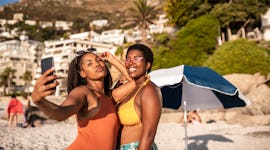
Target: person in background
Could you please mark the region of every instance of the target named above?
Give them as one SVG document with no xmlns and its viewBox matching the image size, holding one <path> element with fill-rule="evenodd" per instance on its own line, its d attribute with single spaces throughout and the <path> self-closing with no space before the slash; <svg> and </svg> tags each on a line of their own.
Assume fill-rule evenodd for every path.
<svg viewBox="0 0 270 150">
<path fill-rule="evenodd" d="M 187 116 L 187 123 L 198 124 L 200 124 L 202 122 L 201 118 L 197 112 L 198 111 L 194 110 L 190 112 L 189 112 Z"/>
<path fill-rule="evenodd" d="M 14 94 L 11 97 L 11 99 L 8 104 L 7 108 L 8 118 L 9 119 L 8 126 L 9 129 L 14 128 L 16 128 L 18 124 L 18 115 L 23 113 L 23 104 L 18 100 Z"/>
<path fill-rule="evenodd" d="M 162 101 L 162 97 L 159 89 L 154 83 L 150 81 L 150 77 L 146 74 L 150 72 L 153 61 L 153 54 L 150 48 L 144 45 L 140 44 L 134 44 L 128 48 L 126 56 L 125 65 L 130 77 L 134 79 L 136 83 L 136 86 L 132 93 L 121 100 L 118 106 L 118 114 L 122 127 L 120 131 L 120 150 L 131 150 L 135 149 L 142 150 L 157 149 L 157 147 L 154 143 L 155 133 L 156 135 L 157 128 L 161 113 Z"/>
<path fill-rule="evenodd" d="M 25 121 L 23 127 L 28 127 L 29 125 L 29 114 L 31 111 L 31 101 L 26 94 L 21 97 L 23 97 L 24 111 L 24 117 Z"/>
<path fill-rule="evenodd" d="M 77 120 L 78 132 L 76 139 L 71 145 L 67 147 L 67 150 L 87 150 L 91 149 L 96 150 L 112 150 L 116 149 L 116 145 L 119 127 L 119 123 L 117 114 L 112 97 L 113 94 L 116 99 L 121 99 L 121 92 L 112 92 L 111 87 L 112 81 L 110 73 L 101 57 L 103 57 L 118 69 L 122 74 L 127 75 L 125 66 L 109 54 L 105 53 L 99 56 L 95 52 L 95 48 L 91 48 L 86 51 L 78 51 L 76 57 L 70 62 L 68 77 L 68 95 L 61 105 L 57 105 L 45 99 L 45 97 L 54 93 L 55 91 L 51 89 L 57 86 L 57 82 L 45 85 L 45 83 L 58 78 L 54 75 L 47 76 L 55 70 L 53 68 L 45 72 L 37 81 L 34 87 L 34 91 L 32 93 L 32 101 L 47 115 L 51 118 L 60 121 L 62 121 L 75 114 Z M 127 84 L 127 90 L 131 84 Z"/>
</svg>

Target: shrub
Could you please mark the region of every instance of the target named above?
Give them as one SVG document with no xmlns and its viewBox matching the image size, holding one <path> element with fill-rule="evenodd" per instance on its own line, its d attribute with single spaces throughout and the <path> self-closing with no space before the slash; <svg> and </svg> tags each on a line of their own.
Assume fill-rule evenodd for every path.
<svg viewBox="0 0 270 150">
<path fill-rule="evenodd" d="M 207 60 L 209 55 L 211 55 L 214 51 L 216 47 L 217 39 L 219 30 L 218 29 L 219 24 L 217 20 L 208 15 L 207 16 L 203 16 L 193 20 L 189 21 L 187 25 L 185 27 L 178 31 L 177 36 L 177 37 L 169 42 L 169 47 L 172 47 L 172 53 L 168 55 L 168 61 L 175 60 L 175 62 L 169 63 L 173 66 L 184 64 L 189 65 L 199 65 L 199 66 L 203 64 L 203 62 Z"/>
<path fill-rule="evenodd" d="M 241 40 L 237 40 L 225 43 L 217 49 L 213 55 L 203 64 L 213 69 L 219 73 L 223 75 L 225 74 L 238 73 L 246 73 L 253 74 L 257 72 L 259 72 L 264 75 L 267 75 L 270 71 L 270 59 L 269 50 L 253 42 L 242 39 Z"/>
</svg>

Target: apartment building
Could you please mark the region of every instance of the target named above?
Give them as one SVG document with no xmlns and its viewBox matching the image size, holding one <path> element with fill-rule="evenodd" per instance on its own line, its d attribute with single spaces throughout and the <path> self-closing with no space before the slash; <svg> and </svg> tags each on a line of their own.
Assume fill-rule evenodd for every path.
<svg viewBox="0 0 270 150">
<path fill-rule="evenodd" d="M 114 30 L 110 30 L 104 31 L 102 32 L 100 38 L 100 42 L 105 43 L 109 43 L 117 45 L 123 45 L 124 43 L 124 37 L 125 37 L 122 30 L 120 29 L 112 29 Z"/>
<path fill-rule="evenodd" d="M 66 85 L 67 85 L 66 81 L 68 72 L 68 68 L 69 64 L 71 61 L 76 55 L 76 51 L 83 50 L 85 50 L 92 47 L 96 48 L 98 53 L 103 53 L 101 52 L 110 51 L 113 55 L 118 47 L 108 44 L 97 43 L 86 40 L 81 39 L 77 38 L 79 39 L 72 39 L 53 41 L 45 41 L 45 50 L 44 54 L 42 58 L 52 57 L 54 58 L 54 62 L 56 74 L 58 77 L 59 86 L 57 87 L 55 95 L 59 96 L 60 95 L 66 95 Z"/>
<path fill-rule="evenodd" d="M 263 15 L 261 17 L 262 23 L 263 33 L 263 37 L 264 41 L 270 41 L 270 7 L 267 12 Z"/>
<path fill-rule="evenodd" d="M 0 45 L 0 74 L 8 67 L 9 67 L 14 70 L 16 70 L 13 76 L 11 77 L 14 84 L 12 84 L 9 88 L 7 92 L 9 93 L 14 92 L 30 92 L 32 88 L 33 84 L 33 82 L 29 83 L 27 83 L 23 80 L 23 76 L 26 71 L 30 71 L 32 75 L 32 77 L 36 74 L 38 66 L 38 62 L 40 61 L 42 52 L 43 50 L 43 43 L 34 41 L 26 40 L 27 41 L 11 40 L 9 41 L 1 42 Z"/>
<path fill-rule="evenodd" d="M 66 30 L 70 30 L 73 24 L 73 22 L 70 22 L 57 20 L 55 22 L 55 27 L 58 29 Z"/>
</svg>

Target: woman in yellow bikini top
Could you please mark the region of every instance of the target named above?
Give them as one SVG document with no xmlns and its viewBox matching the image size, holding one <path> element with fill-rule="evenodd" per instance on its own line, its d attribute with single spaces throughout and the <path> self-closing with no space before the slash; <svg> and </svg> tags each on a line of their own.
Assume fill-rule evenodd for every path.
<svg viewBox="0 0 270 150">
<path fill-rule="evenodd" d="M 131 94 L 127 95 L 118 106 L 118 114 L 122 127 L 120 131 L 120 150 L 128 150 L 137 149 L 142 150 L 157 149 L 157 147 L 153 145 L 157 128 L 161 113 L 161 96 L 159 88 L 152 82 L 146 74 L 150 71 L 153 61 L 153 54 L 150 48 L 144 45 L 140 44 L 134 44 L 128 48 L 126 56 L 125 65 L 126 68 L 130 77 L 135 80 L 136 84 L 135 91 L 131 92 Z"/>
<path fill-rule="evenodd" d="M 124 125 L 128 126 L 141 125 L 141 120 L 137 113 L 135 109 L 134 102 L 135 98 L 140 90 L 150 81 L 150 77 L 148 75 L 146 81 L 142 84 L 136 92 L 133 97 L 126 102 L 122 104 L 118 107 L 118 114 L 120 121 L 121 124 Z"/>
</svg>

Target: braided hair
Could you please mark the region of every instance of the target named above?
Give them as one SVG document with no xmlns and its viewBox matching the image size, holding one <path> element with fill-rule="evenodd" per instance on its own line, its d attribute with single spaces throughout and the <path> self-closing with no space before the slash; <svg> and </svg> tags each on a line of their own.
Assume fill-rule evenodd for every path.
<svg viewBox="0 0 270 150">
<path fill-rule="evenodd" d="M 77 56 L 70 62 L 69 68 L 67 80 L 67 88 L 68 94 L 75 88 L 82 85 L 87 85 L 87 83 L 86 79 L 82 78 L 80 75 L 80 67 L 81 61 L 83 57 L 85 54 Z M 107 73 L 104 79 L 104 89 L 105 93 L 107 96 L 111 96 L 111 94 L 112 78 L 109 70 L 106 65 L 105 69 L 106 68 Z"/>
<path fill-rule="evenodd" d="M 126 56 L 127 56 L 128 53 L 133 50 L 140 50 L 138 51 L 142 52 L 146 62 L 150 62 L 151 64 L 150 68 L 147 70 L 147 74 L 148 73 L 152 70 L 151 69 L 153 62 L 153 53 L 150 48 L 145 45 L 141 44 L 136 44 L 132 45 L 128 48 Z"/>
</svg>

